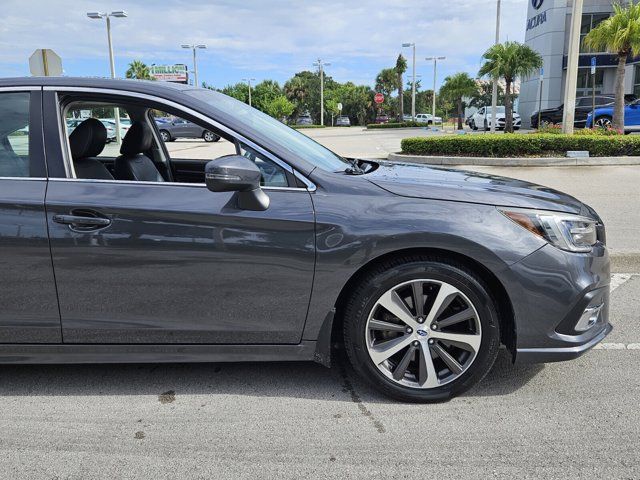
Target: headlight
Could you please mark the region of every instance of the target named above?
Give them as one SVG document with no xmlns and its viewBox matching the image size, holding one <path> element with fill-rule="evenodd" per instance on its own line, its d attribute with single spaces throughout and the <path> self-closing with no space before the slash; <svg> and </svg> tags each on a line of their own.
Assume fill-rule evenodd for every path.
<svg viewBox="0 0 640 480">
<path fill-rule="evenodd" d="M 544 239 L 553 245 L 563 250 L 574 252 L 589 252 L 597 241 L 596 220 L 583 216 L 538 210 L 518 209 L 510 209 L 506 210 L 500 210 L 505 216 L 530 232 Z"/>
</svg>

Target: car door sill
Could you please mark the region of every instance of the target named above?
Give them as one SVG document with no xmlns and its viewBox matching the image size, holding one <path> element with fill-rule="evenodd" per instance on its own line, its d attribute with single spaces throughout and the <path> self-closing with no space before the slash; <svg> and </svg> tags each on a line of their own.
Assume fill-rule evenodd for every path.
<svg viewBox="0 0 640 480">
<path fill-rule="evenodd" d="M 203 362 L 240 362 L 263 361 L 303 361 L 314 360 L 316 341 L 303 341 L 296 345 L 182 345 L 166 344 L 162 345 L 100 344 L 10 344 L 0 345 L 0 364 L 75 364 L 98 363 L 180 363 Z"/>
</svg>

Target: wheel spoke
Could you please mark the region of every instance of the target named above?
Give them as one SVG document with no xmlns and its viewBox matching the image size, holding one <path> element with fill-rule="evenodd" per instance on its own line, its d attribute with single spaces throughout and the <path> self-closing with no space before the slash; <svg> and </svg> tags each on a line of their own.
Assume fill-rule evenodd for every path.
<svg viewBox="0 0 640 480">
<path fill-rule="evenodd" d="M 386 360 L 410 344 L 411 340 L 411 336 L 402 336 L 380 343 L 369 348 L 370 355 L 374 363 L 378 365 Z"/>
<path fill-rule="evenodd" d="M 439 382 L 431 354 L 429 345 L 425 342 L 420 342 L 420 350 L 418 366 L 418 382 L 421 387 L 430 388 L 438 386 Z"/>
<path fill-rule="evenodd" d="M 396 332 L 405 332 L 406 327 L 393 323 L 374 319 L 369 320 L 369 328 L 373 330 L 391 331 Z"/>
<path fill-rule="evenodd" d="M 417 328 L 417 323 L 414 319 L 413 315 L 399 296 L 395 291 L 392 290 L 387 292 L 380 298 L 379 303 L 381 305 L 400 320 L 413 328 Z"/>
<path fill-rule="evenodd" d="M 474 334 L 450 333 L 439 331 L 430 331 L 430 336 L 468 351 L 477 352 L 479 351 L 482 336 Z"/>
<path fill-rule="evenodd" d="M 432 348 L 436 354 L 440 357 L 450 370 L 454 374 L 458 374 L 462 372 L 462 366 L 444 349 L 439 345 L 436 342 L 432 347 Z"/>
<path fill-rule="evenodd" d="M 423 284 L 420 280 L 412 283 L 413 297 L 414 307 L 416 311 L 416 316 L 421 317 L 424 313 L 424 301 Z"/>
<path fill-rule="evenodd" d="M 433 322 L 449 305 L 458 294 L 458 290 L 448 284 L 441 284 L 435 300 L 427 316 L 426 323 L 429 324 Z"/>
<path fill-rule="evenodd" d="M 439 320 L 435 319 L 439 328 L 445 328 L 455 324 L 474 317 L 474 310 L 468 307 L 462 311 L 448 317 L 444 319 Z"/>
<path fill-rule="evenodd" d="M 403 357 L 396 367 L 393 372 L 393 376 L 395 380 L 399 381 L 399 380 L 403 379 L 409 364 L 414 357 L 415 352 L 418 347 L 411 345 L 406 351 Z"/>
</svg>

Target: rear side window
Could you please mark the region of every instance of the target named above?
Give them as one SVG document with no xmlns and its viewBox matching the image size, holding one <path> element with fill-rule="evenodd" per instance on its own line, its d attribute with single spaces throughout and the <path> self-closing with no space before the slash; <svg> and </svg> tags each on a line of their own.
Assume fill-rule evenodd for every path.
<svg viewBox="0 0 640 480">
<path fill-rule="evenodd" d="M 30 177 L 29 161 L 29 112 L 30 92 L 8 92 L 0 94 L 0 177 Z"/>
</svg>

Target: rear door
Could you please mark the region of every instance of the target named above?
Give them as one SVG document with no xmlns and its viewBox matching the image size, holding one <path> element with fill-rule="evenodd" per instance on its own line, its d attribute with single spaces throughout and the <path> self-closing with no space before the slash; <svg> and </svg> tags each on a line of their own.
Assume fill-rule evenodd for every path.
<svg viewBox="0 0 640 480">
<path fill-rule="evenodd" d="M 0 93 L 0 325 L 0 343 L 61 343 L 60 319 L 49 246 L 44 202 L 47 185 L 42 130 L 41 89 L 27 89 L 1 88 Z"/>
</svg>

